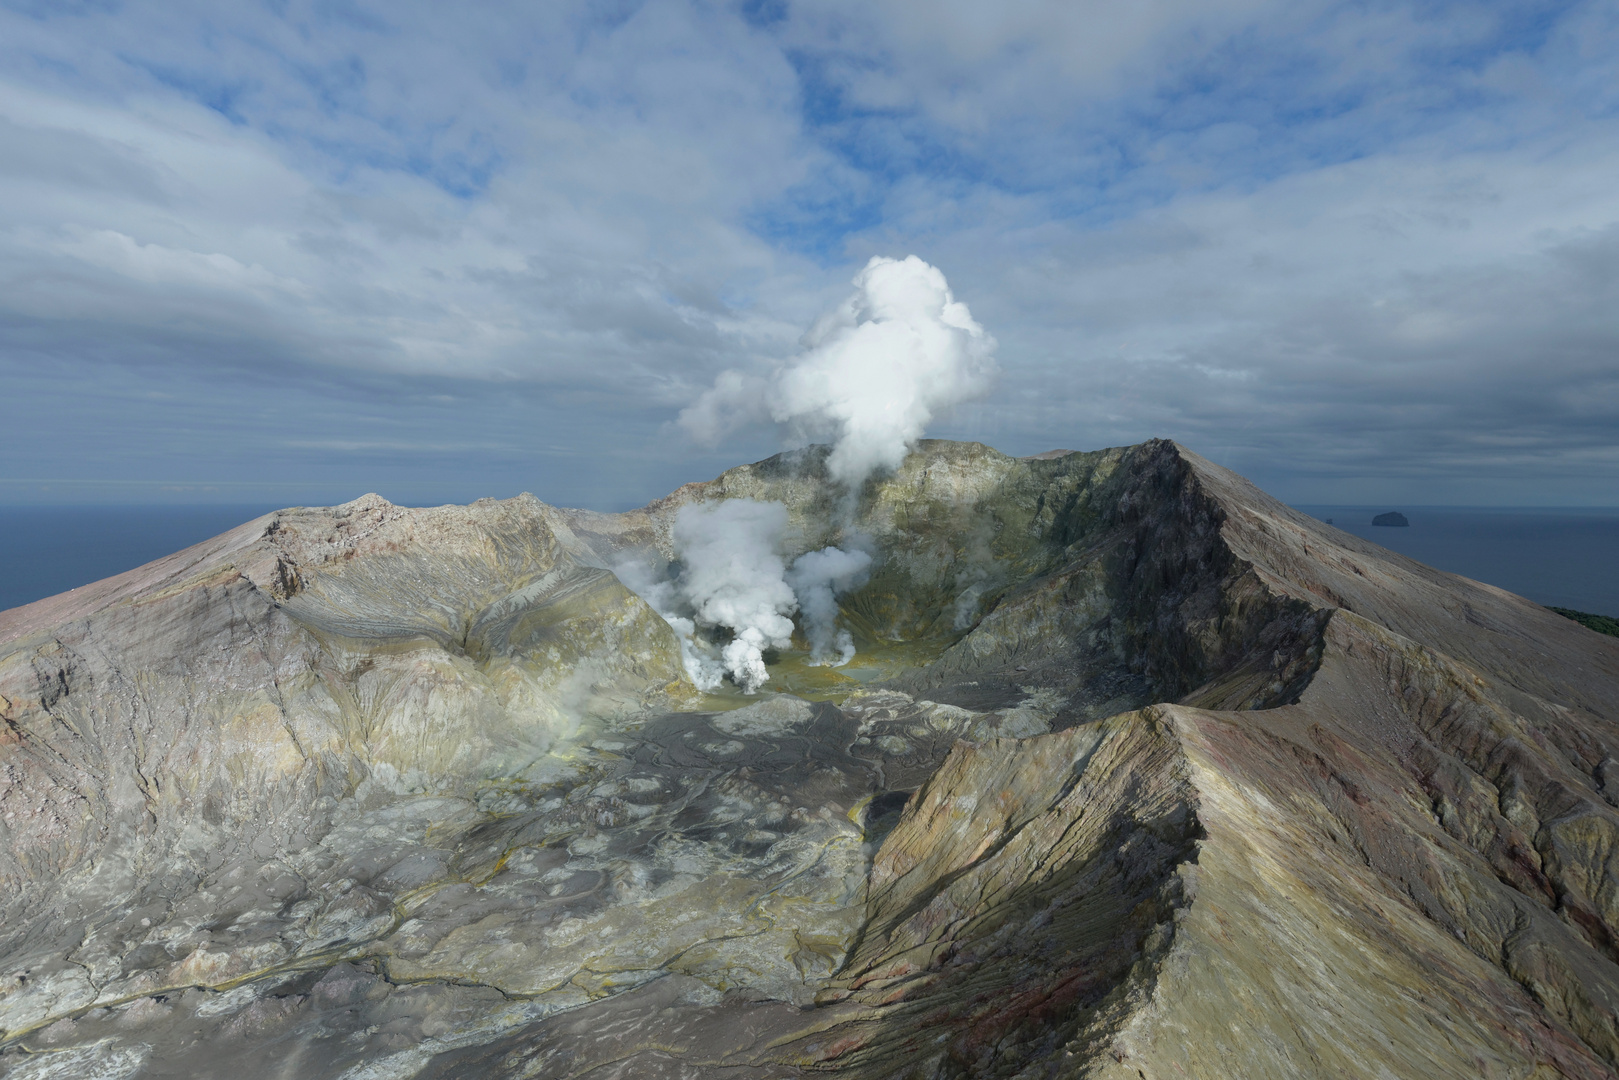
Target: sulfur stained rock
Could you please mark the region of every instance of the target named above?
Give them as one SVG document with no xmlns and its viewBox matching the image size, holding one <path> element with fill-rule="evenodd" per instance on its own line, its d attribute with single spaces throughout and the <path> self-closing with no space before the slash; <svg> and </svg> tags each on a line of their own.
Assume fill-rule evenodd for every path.
<svg viewBox="0 0 1619 1080">
<path fill-rule="evenodd" d="M 412 511 L 369 496 L 339 508 L 286 510 L 134 572 L 0 616 L 0 1074 L 9 1077 L 787 1077 L 831 1072 L 863 1077 L 1613 1077 L 1619 1060 L 1619 824 L 1611 778 L 1619 755 L 1619 645 L 1510 594 L 1427 568 L 1306 518 L 1173 443 L 1016 460 L 979 445 L 926 442 L 896 471 L 851 494 L 829 484 L 818 447 L 742 467 L 624 516 L 559 511 L 530 498 Z M 671 519 L 681 504 L 734 496 L 780 500 L 790 509 L 790 555 L 862 534 L 877 552 L 871 580 L 841 611 L 871 663 L 817 695 L 703 698 L 685 680 L 674 635 L 610 570 L 625 556 L 668 560 Z"/>
</svg>

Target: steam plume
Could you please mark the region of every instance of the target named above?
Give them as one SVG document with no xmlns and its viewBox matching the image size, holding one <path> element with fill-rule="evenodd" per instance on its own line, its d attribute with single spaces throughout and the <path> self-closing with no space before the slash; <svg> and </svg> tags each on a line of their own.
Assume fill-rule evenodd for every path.
<svg viewBox="0 0 1619 1080">
<path fill-rule="evenodd" d="M 678 576 L 659 578 L 646 563 L 630 560 L 614 568 L 620 579 L 653 607 L 677 633 L 687 674 L 700 689 L 714 690 L 728 674 L 745 692 L 754 693 L 769 679 L 763 652 L 790 647 L 794 627 L 791 616 L 802 610 L 805 633 L 812 645 L 812 662 L 842 665 L 855 654 L 851 635 L 836 628 L 837 595 L 864 583 L 872 558 L 865 552 L 829 547 L 800 556 L 789 571 L 780 552 L 788 514 L 781 503 L 736 499 L 717 503 L 686 505 L 677 512 L 672 535 L 679 567 Z M 716 630 L 728 631 L 730 640 L 719 646 L 714 640 Z"/>
<path fill-rule="evenodd" d="M 681 592 L 679 580 L 669 578 L 658 578 L 650 564 L 632 557 L 612 567 L 621 582 L 647 602 L 674 630 L 679 640 L 684 669 L 694 685 L 703 690 L 713 690 L 722 683 L 725 672 L 722 661 L 699 635 L 693 611 Z"/>
<path fill-rule="evenodd" d="M 795 437 L 832 439 L 833 449 L 828 464 L 833 478 L 855 490 L 875 470 L 897 467 L 938 412 L 986 393 L 995 374 L 994 340 L 972 317 L 966 305 L 955 300 L 941 271 L 913 255 L 901 260 L 875 256 L 854 280 L 855 290 L 844 303 L 818 320 L 804 337 L 802 354 L 764 379 L 728 370 L 680 416 L 681 424 L 697 438 L 712 445 L 734 429 L 767 417 Z"/>
<path fill-rule="evenodd" d="M 753 693 L 768 679 L 763 650 L 789 647 L 794 627 L 791 617 L 799 608 L 779 549 L 788 518 L 784 505 L 739 499 L 710 504 L 685 505 L 677 512 L 672 535 L 681 572 L 675 578 L 658 578 L 647 564 L 632 560 L 615 567 L 616 575 L 665 619 L 680 638 L 684 666 L 693 683 L 702 690 L 716 690 L 728 673 L 745 692 Z M 720 647 L 713 642 L 711 632 L 719 628 L 729 632 L 730 640 Z"/>
<path fill-rule="evenodd" d="M 849 662 L 856 653 L 849 630 L 836 628 L 835 621 L 839 612 L 836 596 L 862 586 L 868 578 L 872 559 L 866 551 L 829 547 L 799 556 L 787 577 L 799 602 L 806 637 L 810 640 L 812 663 L 840 666 Z M 835 649 L 839 657 L 835 662 L 832 658 Z"/>
<path fill-rule="evenodd" d="M 855 292 L 806 332 L 799 357 L 764 378 L 728 370 L 680 416 L 681 424 L 702 441 L 716 443 L 733 429 L 763 420 L 773 421 L 797 439 L 831 438 L 828 472 L 850 492 L 849 514 L 860 485 L 877 470 L 897 468 L 938 412 L 985 393 L 995 375 L 994 341 L 953 296 L 943 273 L 918 257 L 899 260 L 875 256 L 854 280 Z M 687 505 L 678 512 L 672 534 L 681 570 L 677 578 L 657 580 L 646 566 L 620 565 L 619 577 L 648 601 L 680 635 L 687 672 L 699 688 L 716 689 L 726 674 L 752 694 L 768 679 L 763 651 L 790 646 L 794 615 L 799 613 L 814 663 L 842 665 L 856 655 L 851 633 L 837 627 L 838 596 L 866 583 L 873 559 L 864 550 L 830 547 L 801 555 L 788 571 L 780 551 L 787 518 L 784 505 L 739 499 L 711 505 Z M 708 632 L 728 630 L 731 639 L 719 648 Z"/>
<path fill-rule="evenodd" d="M 679 584 L 700 625 L 729 628 L 734 637 L 721 651 L 723 669 L 747 692 L 755 692 L 768 678 L 762 654 L 766 648 L 788 648 L 794 628 L 791 618 L 799 604 L 785 578 L 786 568 L 778 550 L 788 518 L 784 505 L 737 498 L 719 503 L 683 506 L 677 514 L 672 536 L 684 567 Z"/>
</svg>

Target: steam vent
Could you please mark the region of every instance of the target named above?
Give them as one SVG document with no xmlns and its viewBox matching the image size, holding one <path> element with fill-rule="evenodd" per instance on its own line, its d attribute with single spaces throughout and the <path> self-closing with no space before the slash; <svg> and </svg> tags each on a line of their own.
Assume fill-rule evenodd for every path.
<svg viewBox="0 0 1619 1080">
<path fill-rule="evenodd" d="M 1512 594 L 1420 565 L 1308 518 L 1171 442 L 1015 460 L 981 445 L 931 441 L 853 496 L 828 480 L 824 447 L 774 457 L 619 516 L 556 509 L 530 497 L 410 510 L 370 495 L 336 508 L 283 510 L 122 576 L 0 614 L 0 1072 L 7 1080 L 585 1078 L 987 1077 L 1490 1078 L 1615 1077 L 1619 1043 L 1619 644 Z M 770 678 L 751 696 L 730 680 L 699 690 L 681 636 L 624 568 L 667 582 L 679 573 L 672 529 L 682 506 L 741 498 L 786 506 L 781 559 L 836 545 L 872 556 L 863 582 L 836 596 L 836 625 L 855 653 L 842 667 L 816 662 L 799 626 L 789 647 L 758 647 Z"/>
</svg>

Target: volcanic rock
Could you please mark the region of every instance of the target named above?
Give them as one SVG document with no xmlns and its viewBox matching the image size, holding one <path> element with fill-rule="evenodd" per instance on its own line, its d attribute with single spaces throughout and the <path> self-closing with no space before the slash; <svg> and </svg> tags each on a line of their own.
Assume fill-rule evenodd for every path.
<svg viewBox="0 0 1619 1080">
<path fill-rule="evenodd" d="M 776 456 L 621 516 L 558 510 L 529 497 L 415 511 L 369 496 L 338 508 L 285 510 L 128 574 L 0 615 L 0 1074 L 10 1077 L 785 1077 L 832 1072 L 861 1077 L 1614 1077 L 1619 1050 L 1619 643 L 1501 590 L 1437 571 L 1313 521 L 1181 447 L 1161 442 L 1016 460 L 976 444 L 923 442 L 899 469 L 850 494 L 829 481 L 824 447 Z M 667 565 L 680 506 L 739 496 L 785 503 L 791 556 L 861 534 L 877 554 L 870 583 L 841 601 L 866 666 L 812 679 L 782 660 L 768 685 L 801 693 L 703 696 L 686 680 L 675 633 L 612 572 L 627 557 Z"/>
</svg>

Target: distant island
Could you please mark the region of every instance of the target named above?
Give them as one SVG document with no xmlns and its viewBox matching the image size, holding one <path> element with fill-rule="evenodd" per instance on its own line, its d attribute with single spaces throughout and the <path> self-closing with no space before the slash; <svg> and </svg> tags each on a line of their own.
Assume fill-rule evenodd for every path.
<svg viewBox="0 0 1619 1080">
<path fill-rule="evenodd" d="M 1396 512 L 1388 512 L 1373 517 L 1372 526 L 1387 526 L 1408 527 L 1410 523 L 1402 513 Z"/>
<path fill-rule="evenodd" d="M 1611 617 L 1554 606 L 1551 610 L 1596 632 L 1612 636 L 1619 637 L 1619 618 Z"/>
</svg>

